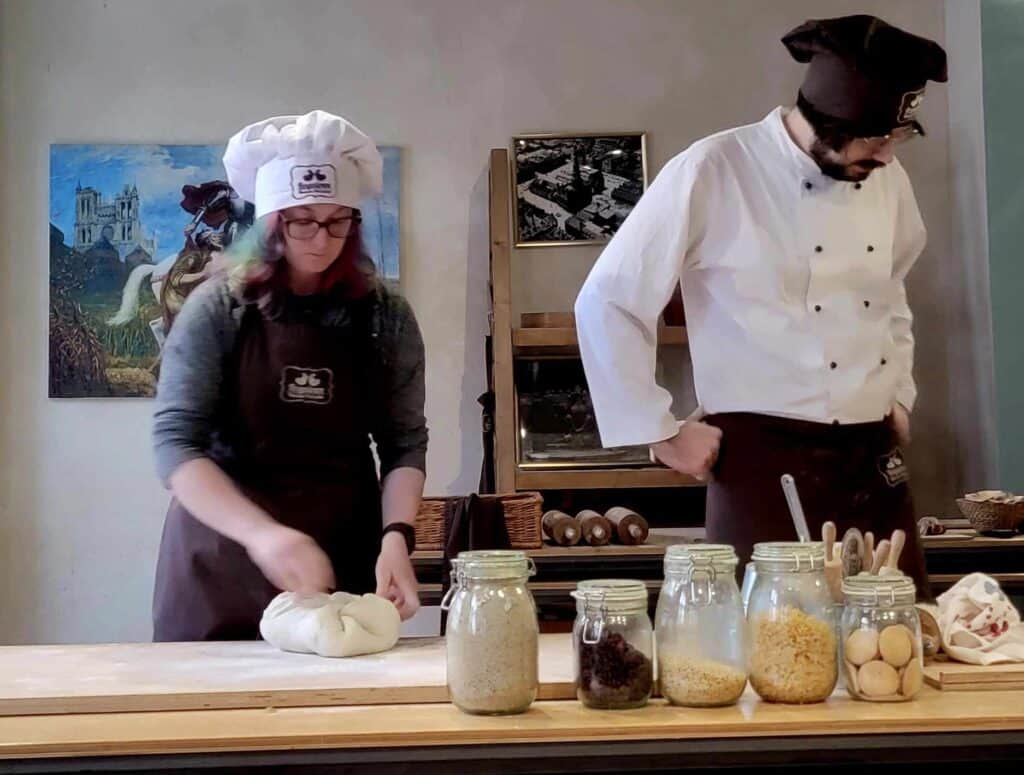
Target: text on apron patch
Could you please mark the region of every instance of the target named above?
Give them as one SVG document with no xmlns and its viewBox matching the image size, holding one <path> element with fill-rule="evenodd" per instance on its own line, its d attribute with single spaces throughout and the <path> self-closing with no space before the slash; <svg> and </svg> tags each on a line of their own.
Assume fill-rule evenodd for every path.
<svg viewBox="0 0 1024 775">
<path fill-rule="evenodd" d="M 292 366 L 285 366 L 282 372 L 280 384 L 280 396 L 282 401 L 292 403 L 329 404 L 333 396 L 333 372 L 327 368 L 315 369 Z"/>
</svg>

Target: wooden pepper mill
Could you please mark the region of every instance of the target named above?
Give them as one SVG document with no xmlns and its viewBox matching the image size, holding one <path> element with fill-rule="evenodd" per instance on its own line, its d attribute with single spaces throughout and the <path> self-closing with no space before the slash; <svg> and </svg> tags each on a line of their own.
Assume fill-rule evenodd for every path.
<svg viewBox="0 0 1024 775">
<path fill-rule="evenodd" d="M 581 525 L 575 517 L 557 510 L 549 510 L 542 516 L 542 528 L 544 535 L 557 545 L 566 546 L 572 546 L 578 544 L 582 537 Z"/>
<path fill-rule="evenodd" d="M 584 541 L 590 546 L 603 546 L 611 543 L 613 532 L 613 527 L 610 521 L 603 515 L 598 512 L 588 509 L 583 509 L 577 515 L 577 519 L 580 523 Z"/>
<path fill-rule="evenodd" d="M 613 524 L 618 541 L 625 545 L 632 545 L 643 544 L 647 539 L 649 532 L 649 527 L 647 521 L 637 513 L 625 507 L 616 506 L 609 509 L 605 514 L 606 518 Z"/>
</svg>

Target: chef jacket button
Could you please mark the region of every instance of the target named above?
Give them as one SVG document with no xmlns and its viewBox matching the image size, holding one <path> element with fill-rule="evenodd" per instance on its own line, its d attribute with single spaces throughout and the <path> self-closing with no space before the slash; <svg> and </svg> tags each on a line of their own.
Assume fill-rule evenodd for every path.
<svg viewBox="0 0 1024 775">
<path fill-rule="evenodd" d="M 867 252 L 873 252 L 874 250 L 874 246 L 872 245 L 868 245 L 867 248 Z"/>
<path fill-rule="evenodd" d="M 816 247 L 815 245 L 815 252 L 820 253 L 823 251 L 823 247 L 821 245 L 817 245 Z"/>
<path fill-rule="evenodd" d="M 834 426 L 836 426 L 840 425 L 840 421 L 838 419 L 834 419 L 832 422 L 833 427 Z"/>
<path fill-rule="evenodd" d="M 833 361 L 833 362 L 830 363 L 830 369 L 835 370 L 837 367 L 837 363 Z"/>
<path fill-rule="evenodd" d="M 822 308 L 821 305 L 815 305 L 814 310 L 817 312 L 821 312 Z"/>
<path fill-rule="evenodd" d="M 810 181 L 805 181 L 804 186 L 806 190 L 811 190 L 813 187 L 813 183 Z"/>
<path fill-rule="evenodd" d="M 887 364 L 887 359 L 883 358 L 881 360 L 881 365 L 883 366 Z"/>
<path fill-rule="evenodd" d="M 864 304 L 865 308 L 870 308 L 870 301 L 868 300 L 864 300 Z"/>
<path fill-rule="evenodd" d="M 857 183 L 856 183 L 854 187 L 856 190 L 860 190 L 862 188 L 862 184 L 859 182 Z"/>
</svg>

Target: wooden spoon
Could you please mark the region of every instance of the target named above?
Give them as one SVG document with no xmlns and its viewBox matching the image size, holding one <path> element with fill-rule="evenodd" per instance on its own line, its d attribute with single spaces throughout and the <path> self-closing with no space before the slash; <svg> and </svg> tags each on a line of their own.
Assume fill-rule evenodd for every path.
<svg viewBox="0 0 1024 775">
<path fill-rule="evenodd" d="M 864 552 L 862 560 L 862 565 L 864 569 L 868 570 L 872 567 L 875 547 L 874 542 L 874 533 L 868 530 L 864 535 Z"/>
<path fill-rule="evenodd" d="M 883 576 L 896 575 L 902 575 L 898 567 L 900 555 L 905 545 L 906 537 L 906 533 L 901 529 L 896 529 L 892 534 L 888 556 L 885 562 L 880 569 L 879 574 Z"/>
<path fill-rule="evenodd" d="M 867 570 L 870 566 L 863 565 L 864 539 L 861 533 L 857 528 L 853 527 L 846 530 L 842 539 L 840 556 L 843 567 L 843 575 L 847 577 L 857 575 L 863 570 Z"/>
<path fill-rule="evenodd" d="M 870 570 L 871 575 L 877 575 L 885 562 L 888 556 L 890 548 L 890 542 L 886 539 L 882 539 L 879 543 L 874 553 L 873 560 Z"/>
</svg>

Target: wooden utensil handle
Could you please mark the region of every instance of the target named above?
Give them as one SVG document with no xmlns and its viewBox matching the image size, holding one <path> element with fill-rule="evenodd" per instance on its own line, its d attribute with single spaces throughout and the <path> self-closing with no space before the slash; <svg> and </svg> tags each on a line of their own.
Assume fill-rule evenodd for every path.
<svg viewBox="0 0 1024 775">
<path fill-rule="evenodd" d="M 830 562 L 833 558 L 834 545 L 836 537 L 836 526 L 834 522 L 830 521 L 826 521 L 822 527 L 822 539 L 825 545 L 826 561 Z"/>
<path fill-rule="evenodd" d="M 889 554 L 886 563 L 886 567 L 893 569 L 897 568 L 901 553 L 904 549 L 906 538 L 906 533 L 901 529 L 897 529 L 893 532 L 890 544 Z"/>
<path fill-rule="evenodd" d="M 870 571 L 873 575 L 877 575 L 884 564 L 890 549 L 890 545 L 888 540 L 884 539 L 878 543 L 877 549 L 874 554 L 873 562 Z"/>
</svg>

